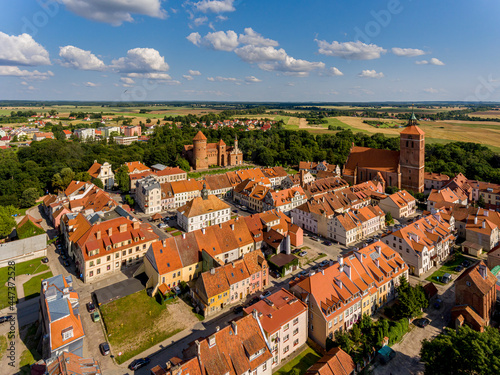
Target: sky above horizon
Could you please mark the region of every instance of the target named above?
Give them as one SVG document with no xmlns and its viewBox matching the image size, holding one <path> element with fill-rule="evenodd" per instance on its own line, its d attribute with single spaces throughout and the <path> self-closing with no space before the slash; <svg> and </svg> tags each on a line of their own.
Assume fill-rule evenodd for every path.
<svg viewBox="0 0 500 375">
<path fill-rule="evenodd" d="M 10 2 L 3 0 L 0 7 L 0 99 L 51 100 L 154 101 L 261 101 L 301 102 L 424 101 L 500 101 L 500 51 L 498 39 L 500 35 L 500 2 L 491 0 L 459 0 L 319 1 L 203 0 L 193 1 L 141 0 L 30 0 Z"/>
</svg>

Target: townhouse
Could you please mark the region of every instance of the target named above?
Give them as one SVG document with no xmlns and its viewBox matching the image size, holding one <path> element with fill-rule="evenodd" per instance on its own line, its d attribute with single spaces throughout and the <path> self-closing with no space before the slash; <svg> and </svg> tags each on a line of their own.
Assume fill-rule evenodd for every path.
<svg viewBox="0 0 500 375">
<path fill-rule="evenodd" d="M 331 264 L 317 273 L 313 271 L 307 276 L 293 279 L 290 283 L 290 291 L 308 305 L 309 337 L 321 346 L 325 348 L 327 339 L 333 339 L 336 331 L 343 331 L 348 330 L 365 314 L 371 315 L 380 307 L 396 297 L 396 289 L 402 276 L 408 278 L 408 267 L 399 254 L 380 241 L 363 248 L 352 252 L 343 257 L 339 256 L 337 262 Z"/>
<path fill-rule="evenodd" d="M 455 219 L 451 216 L 440 213 L 429 215 L 417 220 L 394 232 L 390 233 L 382 238 L 386 245 L 398 253 L 404 259 L 410 270 L 410 273 L 418 276 L 428 271 L 434 266 L 443 263 L 448 257 L 456 238 L 454 234 L 455 226 Z"/>
<path fill-rule="evenodd" d="M 245 314 L 250 315 L 256 311 L 257 318 L 259 319 L 267 340 L 271 344 L 272 362 L 272 368 L 276 367 L 307 342 L 308 334 L 308 309 L 307 305 L 285 289 L 281 289 L 268 297 L 244 309 Z"/>
<path fill-rule="evenodd" d="M 216 331 L 205 339 L 195 340 L 183 353 L 183 357 L 189 359 L 182 362 L 171 370 L 171 374 L 175 375 L 188 374 L 203 374 L 272 375 L 272 355 L 270 349 L 270 345 L 265 336 L 260 322 L 256 315 L 252 314 L 233 321 L 227 326 L 222 328 L 216 327 Z"/>
<path fill-rule="evenodd" d="M 96 159 L 93 164 L 88 171 L 89 175 L 93 178 L 99 179 L 102 183 L 105 189 L 111 189 L 114 185 L 114 174 L 111 165 L 107 161 L 102 164 L 98 163 Z"/>
<path fill-rule="evenodd" d="M 309 184 L 307 184 L 303 187 L 307 198 L 315 197 L 323 195 L 330 192 L 335 192 L 340 191 L 349 187 L 349 184 L 344 180 L 338 177 L 329 177 L 331 178 L 326 178 L 318 180 Z"/>
<path fill-rule="evenodd" d="M 200 196 L 203 185 L 202 181 L 197 181 L 193 179 L 181 181 L 175 181 L 165 184 L 169 184 L 171 189 L 174 196 L 174 207 L 176 208 L 184 206 L 188 202 L 195 198 Z"/>
<path fill-rule="evenodd" d="M 277 209 L 278 210 L 285 213 L 289 213 L 293 209 L 301 205 L 307 201 L 306 196 L 302 188 L 300 187 L 293 187 L 289 189 L 285 189 L 277 191 L 272 190 L 267 192 L 263 202 L 263 210 L 265 211 Z"/>
<path fill-rule="evenodd" d="M 129 175 L 141 173 L 146 172 L 151 172 L 151 169 L 139 161 L 136 161 L 132 162 L 125 162 L 125 166 L 127 167 Z"/>
<path fill-rule="evenodd" d="M 266 168 L 262 168 L 261 170 L 264 176 L 269 179 L 272 188 L 277 188 L 281 186 L 282 182 L 286 179 L 288 175 L 283 167 L 277 166 L 279 167 Z"/>
<path fill-rule="evenodd" d="M 366 206 L 355 211 L 356 216 L 359 218 L 362 224 L 362 234 L 363 238 L 365 238 L 376 232 L 385 228 L 385 213 L 377 206 L 373 206 L 369 205 L 371 206 Z"/>
<path fill-rule="evenodd" d="M 60 274 L 43 280 L 42 279 L 39 303 L 39 321 L 42 334 L 40 344 L 42 357 L 47 363 L 51 363 L 64 352 L 72 353 L 79 356 L 83 356 L 83 342 L 85 335 L 83 328 L 80 313 L 79 296 L 74 290 L 72 285 L 73 281 L 71 275 L 64 277 Z"/>
<path fill-rule="evenodd" d="M 93 281 L 97 279 L 109 276 L 131 265 L 141 262 L 144 255 L 152 243 L 157 241 L 158 237 L 153 231 L 149 224 L 140 223 L 137 219 L 132 219 L 125 217 L 118 217 L 107 221 L 94 223 L 78 240 L 75 244 L 74 253 L 77 272 L 81 275 L 84 282 Z"/>
<path fill-rule="evenodd" d="M 498 184 L 492 183 L 473 180 L 468 181 L 472 188 L 472 199 L 477 202 L 481 199 L 484 203 L 484 207 L 487 209 L 497 210 L 500 209 L 500 185 Z"/>
<path fill-rule="evenodd" d="M 231 210 L 229 206 L 214 195 L 209 195 L 205 183 L 201 192 L 201 197 L 197 197 L 177 209 L 177 224 L 186 232 L 191 232 L 195 230 L 222 223 L 229 221 L 231 217 Z"/>
<path fill-rule="evenodd" d="M 350 246 L 350 245 L 359 241 L 363 239 L 363 226 L 361 221 L 353 211 L 349 211 L 335 216 L 328 222 L 328 237 L 346 246 Z"/>
<path fill-rule="evenodd" d="M 415 214 L 416 210 L 416 201 L 414 197 L 405 190 L 402 190 L 388 196 L 387 198 L 380 200 L 379 206 L 385 213 L 390 212 L 393 218 L 399 219 L 402 218 L 409 217 Z"/>
<path fill-rule="evenodd" d="M 98 361 L 91 358 L 83 358 L 72 353 L 67 352 L 63 352 L 60 356 L 56 357 L 54 361 L 50 364 L 37 362 L 31 366 L 31 373 L 34 374 L 69 375 L 99 375 L 103 374 Z"/>
<path fill-rule="evenodd" d="M 304 375 L 322 375 L 326 374 L 331 375 L 356 375 L 356 365 L 354 361 L 350 355 L 344 351 L 340 347 L 336 347 L 331 349 L 317 362 L 310 367 Z"/>
<path fill-rule="evenodd" d="M 258 250 L 251 253 L 245 254 L 242 259 L 238 260 L 215 267 L 206 272 L 203 272 L 194 283 L 190 294 L 200 310 L 205 317 L 211 316 L 223 310 L 226 305 L 245 300 L 250 295 L 264 290 L 269 284 L 268 264 L 261 252 Z"/>
<path fill-rule="evenodd" d="M 135 197 L 138 204 L 141 209 L 144 213 L 149 214 L 162 211 L 162 191 L 161 186 L 154 176 L 150 175 L 138 181 L 136 186 Z"/>
<path fill-rule="evenodd" d="M 35 132 L 33 135 L 33 141 L 41 141 L 45 139 L 53 139 L 55 138 L 52 132 Z"/>
<path fill-rule="evenodd" d="M 246 179 L 235 187 L 233 193 L 233 200 L 237 203 L 241 204 L 247 207 L 256 212 L 263 212 L 264 208 L 264 200 L 271 189 L 255 181 L 248 179 Z"/>
<path fill-rule="evenodd" d="M 281 181 L 281 188 L 284 189 L 288 189 L 294 187 L 300 186 L 302 187 L 306 185 L 306 184 L 313 183 L 316 179 L 310 172 L 304 171 L 299 171 L 299 172 L 293 175 L 289 175 Z"/>
<path fill-rule="evenodd" d="M 164 183 L 169 182 L 186 180 L 187 178 L 187 172 L 186 172 L 178 167 L 164 167 L 163 169 L 159 170 L 153 172 L 157 179 L 160 183 Z"/>
<path fill-rule="evenodd" d="M 438 190 L 442 189 L 445 184 L 450 180 L 450 177 L 446 175 L 439 173 L 424 172 L 424 193 L 428 193 L 433 190 Z"/>
<path fill-rule="evenodd" d="M 208 175 L 203 178 L 210 187 L 212 194 L 220 198 L 228 197 L 228 198 L 232 197 L 233 186 L 229 180 L 226 174 L 222 174 L 218 175 Z"/>
<path fill-rule="evenodd" d="M 450 188 L 439 189 L 439 190 L 435 189 L 431 190 L 428 198 L 427 199 L 427 210 L 430 211 L 436 207 L 436 204 L 439 205 L 443 203 L 456 204 L 466 204 L 468 201 L 463 202 Z"/>
<path fill-rule="evenodd" d="M 336 176 L 340 176 L 341 172 L 339 165 L 333 165 L 328 163 L 324 161 L 318 163 L 301 161 L 299 164 L 299 171 L 305 171 L 310 173 L 314 175 L 318 174 L 318 172 L 326 172 L 334 174 Z"/>
</svg>

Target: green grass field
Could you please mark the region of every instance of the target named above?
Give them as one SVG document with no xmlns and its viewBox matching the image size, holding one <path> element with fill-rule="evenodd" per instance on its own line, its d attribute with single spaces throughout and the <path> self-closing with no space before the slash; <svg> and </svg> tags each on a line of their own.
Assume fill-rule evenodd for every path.
<svg viewBox="0 0 500 375">
<path fill-rule="evenodd" d="M 49 267 L 41 262 L 42 257 L 24 262 L 15 265 L 15 272 L 16 276 L 27 274 L 32 274 L 41 272 L 49 270 Z M 0 285 L 3 285 L 0 289 L 0 309 L 6 308 L 9 304 L 8 293 L 8 288 L 4 286 L 8 282 L 8 277 L 9 267 L 0 268 Z M 17 302 L 17 296 L 15 300 Z"/>
<path fill-rule="evenodd" d="M 153 298 L 148 297 L 146 291 L 144 290 L 101 306 L 101 314 L 106 327 L 109 339 L 113 349 L 116 361 L 120 364 L 137 355 L 154 345 L 174 335 L 182 330 L 181 328 L 166 329 L 162 323 L 169 322 L 170 315 L 165 305 L 161 305 Z M 116 356 L 119 351 L 123 352 L 121 356 Z"/>
<path fill-rule="evenodd" d="M 5 335 L 1 335 L 0 338 L 0 360 L 2 359 L 7 349 L 7 338 Z"/>
<path fill-rule="evenodd" d="M 32 277 L 32 278 L 25 283 L 23 285 L 24 292 L 25 296 L 25 300 L 26 300 L 37 297 L 40 295 L 41 284 L 41 280 L 49 278 L 53 276 L 52 272 L 49 271 L 40 275 Z"/>
<path fill-rule="evenodd" d="M 277 375 L 286 375 L 291 374 L 293 370 L 298 368 L 299 372 L 294 372 L 293 374 L 301 375 L 305 373 L 309 367 L 310 367 L 322 357 L 310 347 L 308 347 L 291 361 L 272 374 Z"/>
<path fill-rule="evenodd" d="M 436 277 L 441 277 L 446 273 L 453 275 L 458 273 L 453 269 L 459 265 L 465 260 L 465 257 L 461 254 L 456 254 L 454 259 L 447 262 L 431 275 L 425 279 L 427 280 L 440 285 L 446 285 L 438 281 Z"/>
<path fill-rule="evenodd" d="M 38 327 L 38 321 L 28 326 L 22 327 L 21 331 L 26 331 L 22 336 L 26 349 L 21 353 L 19 365 L 20 370 L 20 374 L 27 375 L 31 373 L 30 369 L 30 365 L 41 359 L 41 356 L 36 349 L 38 344 L 39 338 L 36 334 Z"/>
</svg>

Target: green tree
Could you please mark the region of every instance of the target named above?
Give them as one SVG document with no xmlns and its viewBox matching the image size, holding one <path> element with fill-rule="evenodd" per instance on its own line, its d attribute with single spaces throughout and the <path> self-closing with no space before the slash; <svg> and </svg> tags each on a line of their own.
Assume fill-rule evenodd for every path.
<svg viewBox="0 0 500 375">
<path fill-rule="evenodd" d="M 39 190 L 36 188 L 28 188 L 23 191 L 20 201 L 21 207 L 26 208 L 34 206 L 36 203 L 36 201 L 40 196 Z"/>
<path fill-rule="evenodd" d="M 497 328 L 487 327 L 484 332 L 477 332 L 466 326 L 454 330 L 448 329 L 431 341 L 424 340 L 420 354 L 421 358 L 425 365 L 425 374 L 428 375 L 491 375 L 500 373 L 500 334 Z"/>
<path fill-rule="evenodd" d="M 8 236 L 12 231 L 16 224 L 15 220 L 12 216 L 11 212 L 15 210 L 14 206 L 10 206 L 4 207 L 5 206 L 0 206 L 0 238 L 4 238 Z"/>
<path fill-rule="evenodd" d="M 186 159 L 182 158 L 178 158 L 177 163 L 180 169 L 185 170 L 183 171 L 189 172 L 191 168 L 191 167 L 189 163 Z"/>
<path fill-rule="evenodd" d="M 394 223 L 394 220 L 391 213 L 389 212 L 387 212 L 385 216 L 385 221 L 386 225 L 390 225 Z"/>
<path fill-rule="evenodd" d="M 97 178 L 92 178 L 91 181 L 94 185 L 102 189 L 104 189 L 104 186 L 101 180 Z"/>
<path fill-rule="evenodd" d="M 412 287 L 403 275 L 400 279 L 400 284 L 397 289 L 398 294 L 398 298 L 397 303 L 394 307 L 394 314 L 396 318 L 411 318 L 419 314 L 422 310 L 428 306 L 428 301 L 425 296 L 425 293 L 421 285 L 414 287 Z"/>
<path fill-rule="evenodd" d="M 75 176 L 75 180 L 80 181 L 90 182 L 92 179 L 92 178 L 88 172 L 84 171 L 85 172 L 78 172 Z"/>
<path fill-rule="evenodd" d="M 115 174 L 115 181 L 117 184 L 120 190 L 124 193 L 129 191 L 130 189 L 130 181 L 128 173 L 128 168 L 124 165 L 122 165 L 117 171 Z"/>
<path fill-rule="evenodd" d="M 67 167 L 63 168 L 60 172 L 55 174 L 52 179 L 52 185 L 55 190 L 57 190 L 61 191 L 65 190 L 72 180 L 74 179 L 75 175 L 71 168 Z"/>
</svg>

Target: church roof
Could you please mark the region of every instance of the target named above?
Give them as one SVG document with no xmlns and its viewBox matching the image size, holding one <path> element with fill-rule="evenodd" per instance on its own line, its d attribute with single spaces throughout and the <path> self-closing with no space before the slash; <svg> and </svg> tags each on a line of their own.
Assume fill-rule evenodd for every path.
<svg viewBox="0 0 500 375">
<path fill-rule="evenodd" d="M 390 172 L 397 172 L 398 168 L 400 155 L 399 151 L 395 151 L 362 147 L 354 146 L 352 148 L 344 169 L 344 174 L 351 175 L 354 171 L 357 166 L 361 168 L 368 168 L 381 171 Z"/>
<path fill-rule="evenodd" d="M 197 141 L 195 140 L 207 140 L 206 136 L 201 132 L 203 131 L 199 131 L 193 139 L 193 140 Z"/>
</svg>

